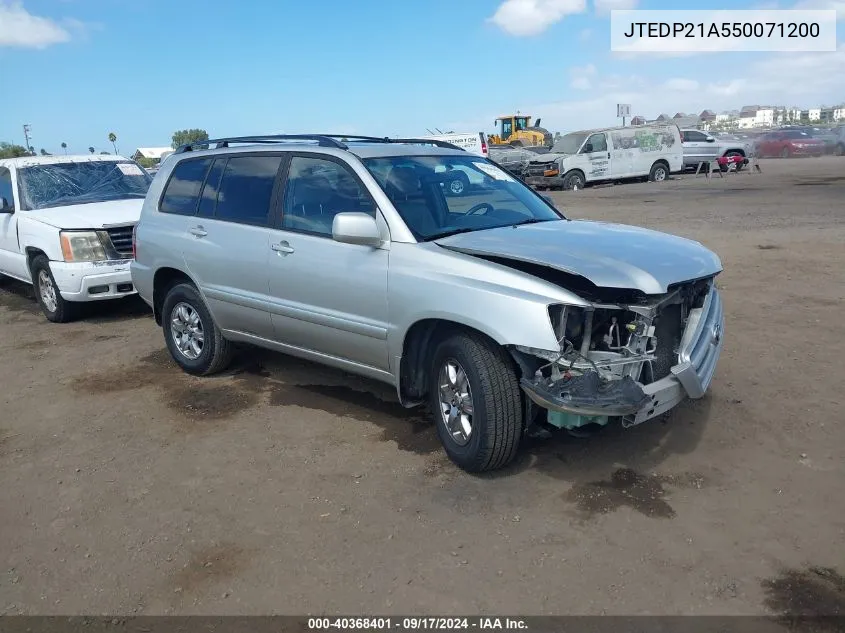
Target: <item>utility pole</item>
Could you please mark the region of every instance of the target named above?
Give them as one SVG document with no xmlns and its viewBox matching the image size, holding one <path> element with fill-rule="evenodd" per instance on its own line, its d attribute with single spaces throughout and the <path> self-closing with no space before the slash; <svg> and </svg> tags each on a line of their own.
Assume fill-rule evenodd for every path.
<svg viewBox="0 0 845 633">
<path fill-rule="evenodd" d="M 30 144 L 29 133 L 30 135 L 30 125 L 28 124 L 24 124 L 23 126 L 23 130 L 25 137 L 25 147 L 27 151 L 28 152 L 29 152 Z"/>
</svg>

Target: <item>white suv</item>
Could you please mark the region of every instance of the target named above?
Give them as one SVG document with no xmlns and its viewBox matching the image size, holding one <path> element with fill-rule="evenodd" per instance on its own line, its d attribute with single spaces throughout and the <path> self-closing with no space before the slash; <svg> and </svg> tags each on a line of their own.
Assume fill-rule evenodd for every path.
<svg viewBox="0 0 845 633">
<path fill-rule="evenodd" d="M 46 318 L 54 322 L 68 322 L 76 316 L 80 302 L 118 298 L 135 294 L 129 264 L 133 256 L 131 236 L 152 178 L 136 163 L 123 157 L 107 155 L 31 157 L 0 160 L 0 273 L 34 285 L 37 299 Z"/>
</svg>

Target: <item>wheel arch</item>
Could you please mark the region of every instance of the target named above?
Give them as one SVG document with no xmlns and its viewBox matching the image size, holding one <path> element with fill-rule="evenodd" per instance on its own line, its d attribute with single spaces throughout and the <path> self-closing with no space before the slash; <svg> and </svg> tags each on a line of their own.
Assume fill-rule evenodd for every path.
<svg viewBox="0 0 845 633">
<path fill-rule="evenodd" d="M 161 326 L 162 312 L 162 306 L 168 290 L 177 283 L 186 282 L 196 287 L 199 292 L 199 287 L 193 279 L 183 271 L 172 267 L 163 267 L 156 270 L 153 281 L 153 311 L 156 324 Z"/>
<path fill-rule="evenodd" d="M 403 337 L 402 354 L 396 367 L 397 378 L 396 382 L 398 399 L 406 407 L 414 406 L 424 401 L 429 386 L 428 381 L 427 368 L 437 344 L 452 334 L 465 333 L 481 336 L 492 344 L 504 348 L 513 360 L 515 370 L 519 373 L 523 363 L 518 363 L 509 346 L 505 345 L 498 333 L 486 331 L 466 322 L 452 318 L 433 317 L 417 320 L 407 329 Z"/>
<path fill-rule="evenodd" d="M 569 170 L 565 172 L 561 180 L 565 184 L 570 175 L 578 173 L 581 176 L 584 187 L 587 184 L 586 175 L 584 171 L 580 168 L 576 167 Z"/>
</svg>

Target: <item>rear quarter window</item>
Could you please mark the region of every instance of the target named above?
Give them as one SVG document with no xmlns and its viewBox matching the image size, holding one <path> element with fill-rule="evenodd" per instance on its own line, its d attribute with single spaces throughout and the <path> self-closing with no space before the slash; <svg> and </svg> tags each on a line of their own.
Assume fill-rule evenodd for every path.
<svg viewBox="0 0 845 633">
<path fill-rule="evenodd" d="M 200 191 L 213 159 L 194 159 L 182 161 L 176 165 L 166 186 L 159 207 L 161 212 L 166 213 L 185 215 L 194 215 L 197 211 Z"/>
</svg>

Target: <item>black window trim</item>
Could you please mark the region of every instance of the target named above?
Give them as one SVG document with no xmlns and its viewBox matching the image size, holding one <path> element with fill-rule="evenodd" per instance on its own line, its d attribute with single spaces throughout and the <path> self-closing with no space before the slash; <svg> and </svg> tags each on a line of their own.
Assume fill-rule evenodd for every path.
<svg viewBox="0 0 845 633">
<path fill-rule="evenodd" d="M 225 161 L 219 184 L 221 183 L 230 159 L 241 157 L 268 156 L 281 158 L 279 167 L 274 178 L 274 182 L 267 213 L 266 220 L 262 223 L 251 222 L 217 217 L 218 200 L 215 198 L 212 216 L 200 216 L 203 220 L 224 222 L 232 224 L 270 228 L 274 228 L 274 211 L 280 191 L 280 183 L 289 163 L 289 152 L 276 150 L 277 151 L 223 152 L 216 154 L 186 158 L 175 164 L 163 188 L 159 201 L 158 212 L 169 215 L 199 218 L 199 207 L 202 199 L 202 195 L 211 171 L 218 160 Z M 210 160 L 209 165 L 206 170 L 197 197 L 197 201 L 192 214 L 179 214 L 161 210 L 161 203 L 177 167 L 184 162 Z"/>
<path fill-rule="evenodd" d="M 212 220 L 236 225 L 253 226 L 261 228 L 274 228 L 274 210 L 281 192 L 280 183 L 289 163 L 289 152 L 278 151 L 257 151 L 226 153 L 215 156 L 225 158 L 226 160 L 219 184 L 220 186 L 224 182 L 225 172 L 230 161 L 235 158 L 246 157 L 280 157 L 280 162 L 275 175 L 266 216 L 264 222 L 253 222 L 227 218 L 221 218 L 217 216 L 218 206 L 218 200 L 215 198 L 214 215 L 203 219 Z"/>
<path fill-rule="evenodd" d="M 214 163 L 216 157 L 207 155 L 206 156 L 190 157 L 175 163 L 163 187 L 157 203 L 157 211 L 163 214 L 175 216 L 190 217 L 197 217 L 200 198 L 209 172 Z M 176 213 L 168 211 L 163 211 L 162 206 L 163 200 L 168 190 L 177 168 L 185 162 L 194 161 L 203 161 L 206 160 L 210 162 L 206 169 L 199 191 L 193 213 L 189 214 Z"/>
<path fill-rule="evenodd" d="M 290 166 L 293 159 L 299 157 L 336 163 L 347 170 L 361 189 L 373 204 L 374 212 L 373 216 L 378 222 L 378 216 L 381 212 L 374 197 L 359 175 L 352 167 L 351 163 L 337 156 L 313 152 L 289 151 L 281 174 L 278 198 L 275 202 L 271 228 L 275 230 L 317 237 L 332 240 L 332 235 L 316 231 L 310 231 L 283 226 L 284 216 L 285 193 L 288 183 Z"/>
<path fill-rule="evenodd" d="M 215 197 L 211 216 L 201 216 L 199 213 L 203 198 L 204 190 L 208 182 L 208 179 L 218 161 L 222 161 L 223 166 L 223 170 L 220 175 L 217 185 L 219 185 L 222 180 L 222 176 L 228 163 L 228 155 L 221 156 L 212 156 L 212 160 L 205 174 L 198 194 L 196 208 L 193 217 L 213 219 L 216 213 L 217 203 L 217 195 Z"/>
</svg>

